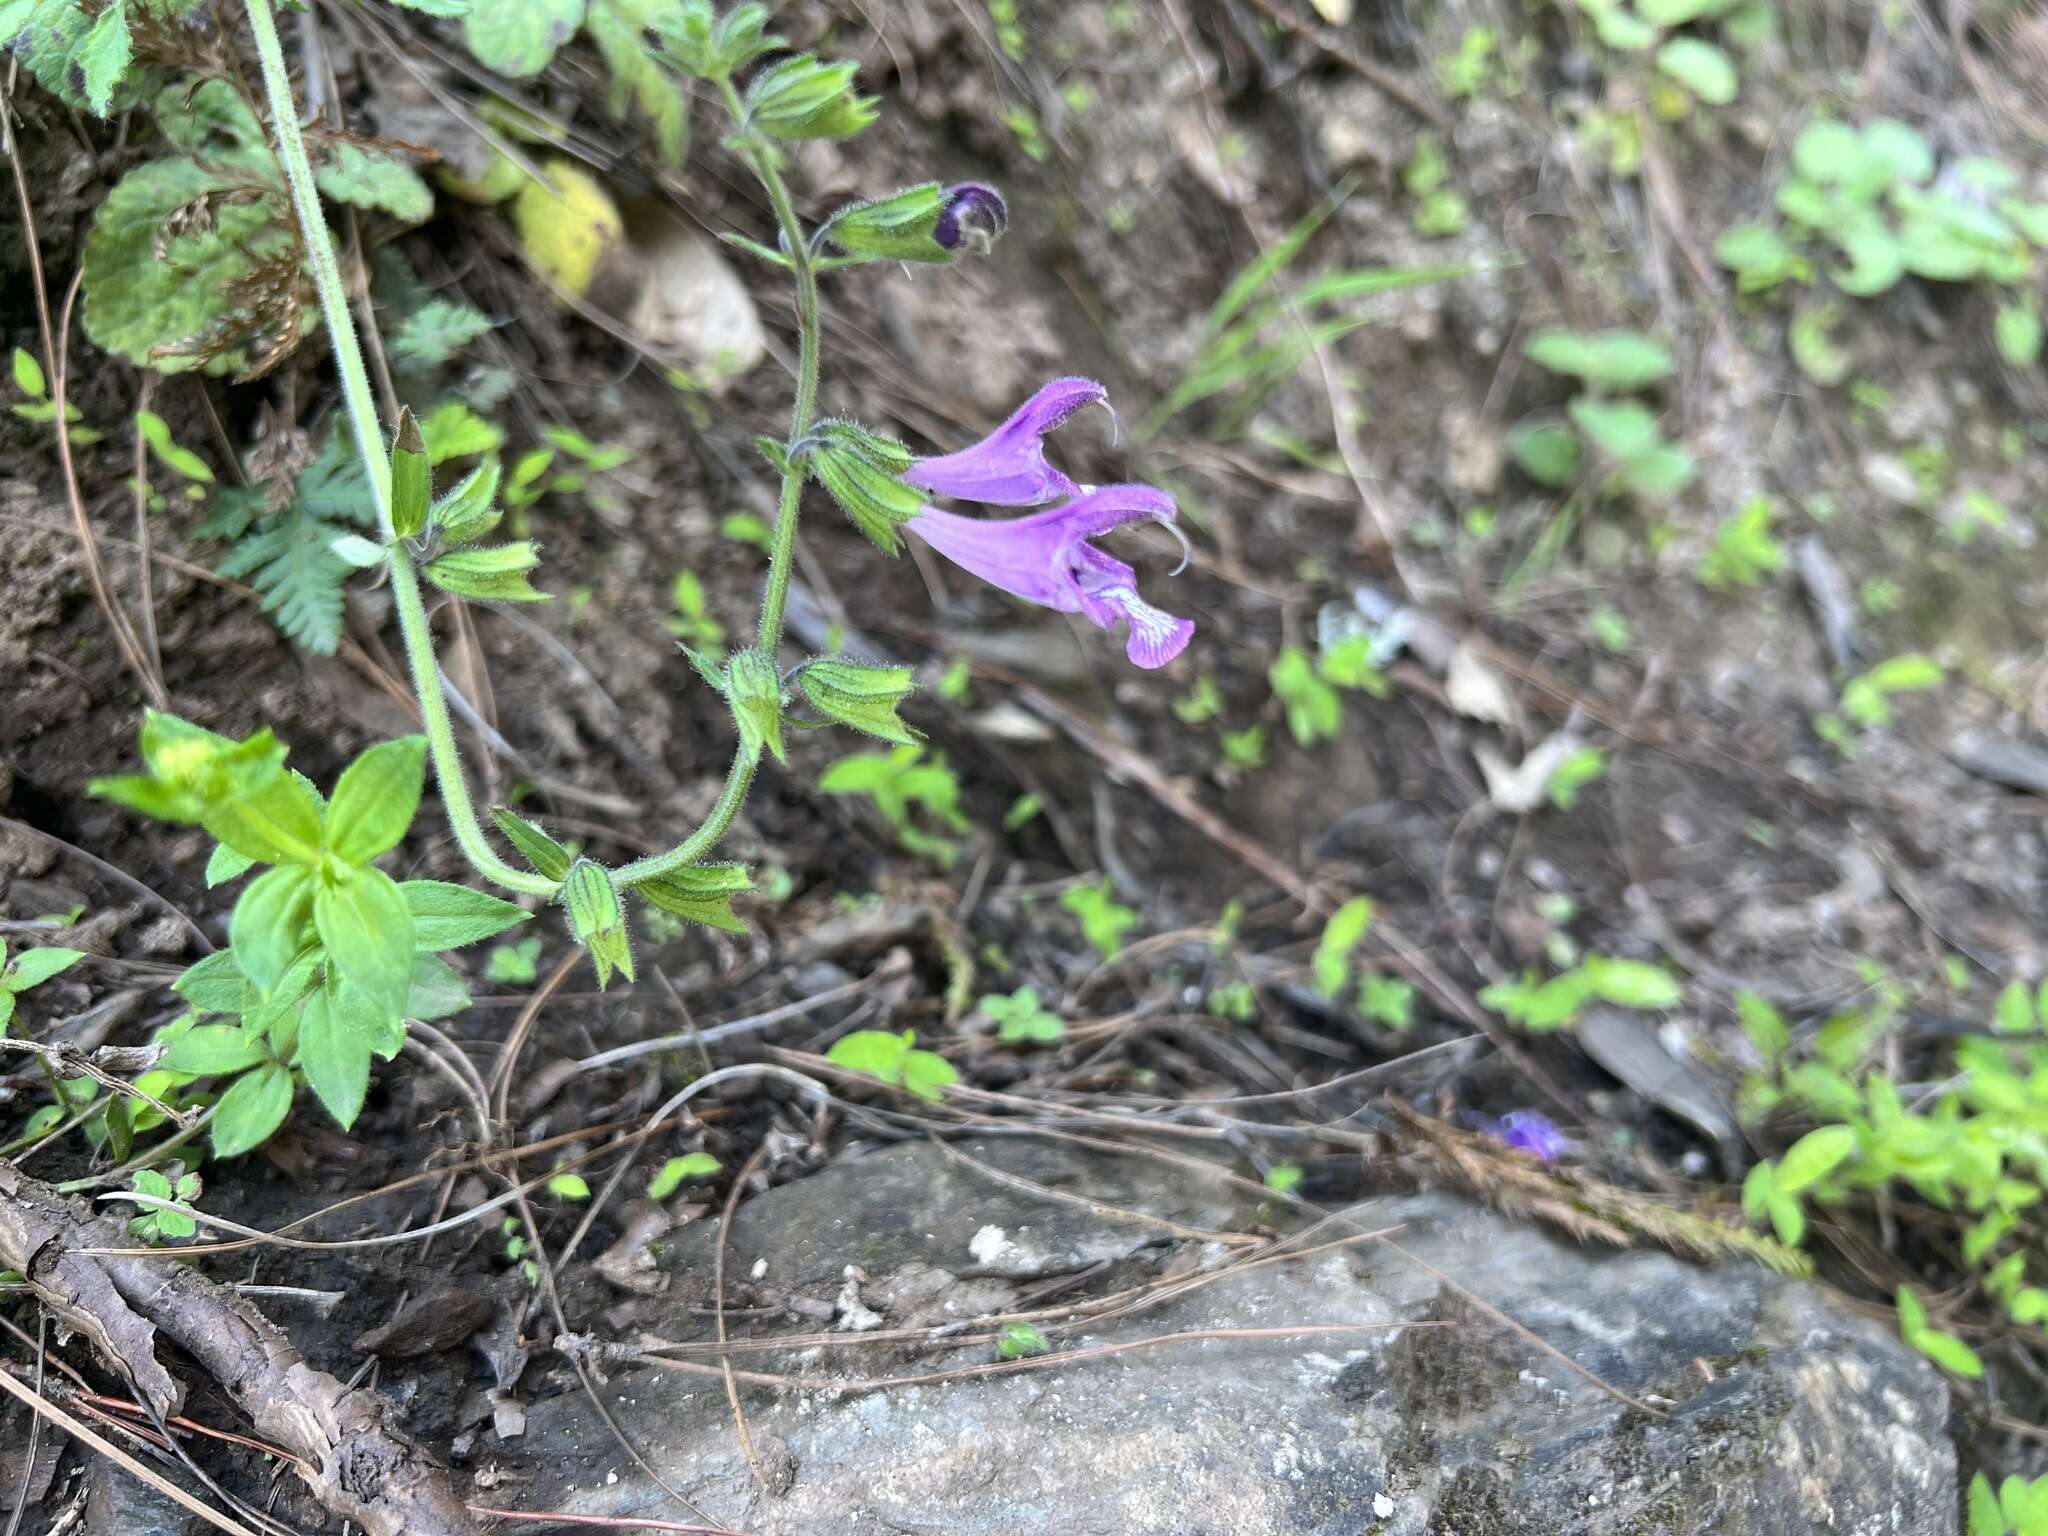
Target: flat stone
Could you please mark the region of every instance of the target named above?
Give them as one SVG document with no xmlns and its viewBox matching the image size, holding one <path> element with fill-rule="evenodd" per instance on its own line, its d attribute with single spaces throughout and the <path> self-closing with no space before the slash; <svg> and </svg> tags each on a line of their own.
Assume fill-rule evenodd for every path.
<svg viewBox="0 0 2048 1536">
<path fill-rule="evenodd" d="M 1059 1533 L 1063 1536 L 1490 1536 L 1510 1532 L 1680 1536 L 1954 1536 L 1958 1503 L 1945 1386 L 1885 1330 L 1835 1305 L 1822 1290 L 1741 1265 L 1705 1270 L 1656 1251 L 1584 1250 L 1444 1194 L 1370 1200 L 1349 1213 L 1368 1228 L 1399 1227 L 1397 1242 L 1653 1413 L 1631 1406 L 1459 1298 L 1423 1268 L 1376 1241 L 1231 1275 L 1154 1308 L 1057 1338 L 1060 1349 L 1187 1331 L 1365 1324 L 1358 1332 L 1295 1339 L 1207 1337 L 992 1378 L 866 1391 L 741 1388 L 754 1441 L 780 1440 L 796 1465 L 786 1493 L 762 1491 L 742 1456 L 719 1379 L 643 1368 L 613 1374 L 611 1403 L 650 1461 L 715 1519 L 760 1536 L 829 1532 Z M 847 1161 L 742 1206 L 727 1272 L 827 1302 L 858 1269 L 869 1307 L 912 1293 L 929 1319 L 934 1267 L 988 1275 L 998 1233 L 1018 1247 L 1020 1276 L 1112 1257 L 1123 1286 L 1135 1271 L 1218 1260 L 1221 1250 L 994 1181 L 919 1143 Z M 476 1462 L 521 1488 L 523 1507 L 602 1515 L 689 1519 L 642 1475 L 574 1392 L 535 1405 L 525 1438 Z M 965 1142 L 974 1158 L 1088 1198 L 1206 1229 L 1248 1219 L 1224 1185 L 1163 1163 L 1032 1140 Z M 737 1365 L 837 1380 L 926 1373 L 991 1359 L 986 1346 L 903 1357 L 884 1345 L 741 1357 Z M 703 1317 L 681 1305 L 655 1329 L 672 1338 L 702 1337 Z M 709 1262 L 708 1223 L 671 1251 L 687 1267 Z M 989 1303 L 986 1279 L 973 1282 L 973 1311 Z"/>
</svg>

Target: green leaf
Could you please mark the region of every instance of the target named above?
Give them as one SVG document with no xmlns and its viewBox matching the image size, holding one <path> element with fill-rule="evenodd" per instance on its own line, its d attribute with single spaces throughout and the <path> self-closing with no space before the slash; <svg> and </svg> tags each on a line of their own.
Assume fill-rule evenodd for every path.
<svg viewBox="0 0 2048 1536">
<path fill-rule="evenodd" d="M 586 34 L 597 46 L 612 77 L 606 105 L 612 117 L 622 117 L 629 102 L 653 123 L 660 164 L 673 171 L 682 167 L 688 144 L 687 97 L 673 70 L 665 67 L 648 44 L 646 33 L 650 18 L 666 19 L 671 9 L 655 0 L 590 0 L 586 22 Z"/>
<path fill-rule="evenodd" d="M 464 38 L 471 53 L 483 66 L 514 79 L 524 79 L 538 74 L 581 27 L 585 13 L 584 0 L 472 0 L 464 20 Z"/>
<path fill-rule="evenodd" d="M 460 399 L 446 401 L 427 416 L 420 425 L 429 460 L 435 466 L 456 459 L 492 453 L 504 446 L 505 431 L 495 423 L 479 415 Z"/>
<path fill-rule="evenodd" d="M 732 933 L 747 933 L 746 923 L 732 912 L 731 898 L 756 888 L 745 866 L 734 861 L 687 866 L 637 883 L 632 889 L 653 906 L 687 920 Z"/>
<path fill-rule="evenodd" d="M 531 915 L 516 904 L 465 886 L 428 879 L 402 882 L 400 887 L 413 918 L 415 947 L 422 952 L 434 952 L 461 947 L 488 938 L 529 919 Z"/>
<path fill-rule="evenodd" d="M 458 351 L 489 332 L 496 323 L 488 316 L 472 307 L 437 298 L 427 301 L 401 324 L 389 342 L 390 357 L 397 367 L 424 370 L 440 367 L 450 361 Z"/>
<path fill-rule="evenodd" d="M 652 1178 L 647 1189 L 647 1197 L 658 1202 L 668 1200 L 684 1183 L 709 1179 L 720 1171 L 720 1161 L 709 1153 L 695 1152 L 668 1159 Z"/>
<path fill-rule="evenodd" d="M 541 947 L 540 937 L 530 937 L 516 943 L 494 947 L 487 957 L 485 976 L 490 982 L 518 985 L 529 984 L 537 978 L 537 962 Z"/>
<path fill-rule="evenodd" d="M 547 879 L 561 881 L 566 875 L 573 860 L 569 851 L 546 834 L 536 825 L 504 807 L 493 807 L 493 818 L 500 830 L 535 870 Z"/>
<path fill-rule="evenodd" d="M 1796 1194 L 1825 1177 L 1854 1152 L 1856 1147 L 1856 1133 L 1848 1125 L 1824 1126 L 1805 1135 L 1787 1149 L 1779 1161 L 1775 1181 L 1780 1194 Z"/>
<path fill-rule="evenodd" d="M 1548 370 L 1584 379 L 1587 383 L 1619 391 L 1634 390 L 1667 377 L 1675 367 L 1669 350 L 1636 331 L 1620 329 L 1589 333 L 1553 329 L 1537 332 L 1524 347 L 1526 355 Z"/>
<path fill-rule="evenodd" d="M 1774 1190 L 1768 1200 L 1768 1212 L 1774 1232 L 1782 1243 L 1789 1247 L 1798 1247 L 1805 1232 L 1805 1217 L 1797 1198 Z"/>
<path fill-rule="evenodd" d="M 1680 36 L 1667 41 L 1655 54 L 1658 67 L 1698 99 L 1710 105 L 1725 105 L 1736 97 L 1738 86 L 1737 72 L 1732 59 L 1721 48 L 1691 36 Z"/>
<path fill-rule="evenodd" d="M 132 48 L 125 0 L 112 0 L 99 13 L 76 56 L 76 65 L 80 72 L 88 105 L 99 116 L 109 115 L 114 91 L 127 73 L 132 58 Z"/>
<path fill-rule="evenodd" d="M 275 1063 L 265 1063 L 241 1075 L 225 1090 L 216 1104 L 210 1132 L 215 1156 L 224 1159 L 240 1156 L 260 1146 L 278 1129 L 290 1111 L 293 1095 L 293 1080 L 290 1070 Z"/>
<path fill-rule="evenodd" d="M 307 1000 L 300 1016 L 297 1063 L 317 1098 L 344 1130 L 351 1129 L 366 1099 L 371 1057 L 369 1038 L 333 1007 L 326 987 L 316 990 Z"/>
<path fill-rule="evenodd" d="M 33 354 L 18 346 L 12 352 L 12 374 L 17 387 L 33 399 L 42 400 L 47 395 L 47 382 L 42 368 Z"/>
<path fill-rule="evenodd" d="M 356 986 L 374 1005 L 396 1015 L 405 1005 L 414 967 L 415 937 L 411 912 L 405 896 L 391 877 L 375 867 L 342 871 L 332 883 L 322 885 L 313 902 L 314 923 L 331 961 L 343 979 Z"/>
<path fill-rule="evenodd" d="M 31 989 L 61 973 L 85 957 L 82 951 L 59 947 L 48 947 L 29 950 L 21 954 L 0 973 L 0 990 L 18 994 Z"/>
<path fill-rule="evenodd" d="M 935 1053 L 915 1049 L 916 1032 L 907 1030 L 897 1034 L 880 1031 L 856 1031 L 839 1039 L 828 1052 L 828 1060 L 847 1069 L 870 1075 L 887 1084 L 903 1086 L 914 1094 L 935 1101 L 942 1097 L 941 1088 L 959 1078 L 956 1069 Z"/>
<path fill-rule="evenodd" d="M 326 847 L 336 856 L 353 864 L 365 864 L 397 845 L 412 822 L 422 793 L 427 742 L 422 734 L 392 740 L 367 749 L 344 770 L 334 785 L 325 825 Z"/>
<path fill-rule="evenodd" d="M 2023 368 L 2032 366 L 2041 356 L 2043 328 L 2039 310 L 2029 302 L 2001 304 L 1995 319 L 1995 335 L 2000 354 L 2013 366 Z"/>
<path fill-rule="evenodd" d="M 1269 686 L 1283 704 L 1289 729 L 1299 745 L 1307 747 L 1336 735 L 1342 723 L 1342 705 L 1339 695 L 1318 673 L 1306 652 L 1293 646 L 1284 648 L 1268 669 Z"/>
<path fill-rule="evenodd" d="M 1593 444 L 1611 459 L 1621 464 L 1627 464 L 1656 449 L 1662 442 L 1655 415 L 1645 406 L 1634 400 L 1611 401 L 1580 395 L 1569 402 L 1567 409 L 1572 420 Z"/>
<path fill-rule="evenodd" d="M 1105 959 L 1112 959 L 1121 950 L 1125 934 L 1138 923 L 1138 913 L 1115 901 L 1109 881 L 1103 880 L 1097 884 L 1071 887 L 1061 897 L 1061 906 L 1077 918 L 1087 939 Z"/>
<path fill-rule="evenodd" d="M 367 210 L 384 212 L 406 223 L 422 223 L 431 216 L 434 204 L 432 191 L 412 166 L 388 151 L 338 138 L 323 150 L 314 178 L 321 192 L 332 200 Z"/>
<path fill-rule="evenodd" d="M 588 1201 L 591 1193 L 586 1180 L 580 1175 L 573 1173 L 559 1173 L 550 1178 L 545 1186 L 548 1193 L 560 1199 L 573 1202 Z"/>
<path fill-rule="evenodd" d="M 240 876 L 259 862 L 223 844 L 217 844 L 209 858 L 204 877 L 207 889 L 213 889 Z"/>
<path fill-rule="evenodd" d="M 2032 1032 L 2036 1022 L 2032 992 L 2024 982 L 2014 981 L 2003 990 L 1997 999 L 1994 1026 L 2001 1034 L 2024 1034 Z"/>
<path fill-rule="evenodd" d="M 1738 991 L 1735 1001 L 1739 1020 L 1746 1036 L 1765 1062 L 1774 1063 L 1784 1056 L 1790 1045 L 1790 1032 L 1782 1016 L 1774 1006 L 1753 991 Z"/>
<path fill-rule="evenodd" d="M 1334 999 L 1345 987 L 1349 978 L 1351 952 L 1366 935 L 1374 919 L 1376 907 L 1368 897 L 1355 897 L 1343 903 L 1326 922 L 1311 961 L 1311 971 L 1316 990 L 1322 997 Z"/>
<path fill-rule="evenodd" d="M 1788 343 L 1795 363 L 1806 376 L 1816 384 L 1830 388 L 1840 385 L 1848 376 L 1853 364 L 1852 356 L 1835 341 L 1833 330 L 1841 315 L 1838 307 L 1832 303 L 1806 306 L 1796 313 L 1788 329 Z"/>
<path fill-rule="evenodd" d="M 1026 1323 L 1010 1323 L 1005 1325 L 998 1338 L 997 1360 L 1006 1361 L 1037 1357 L 1050 1353 L 1052 1347 L 1038 1328 Z"/>
<path fill-rule="evenodd" d="M 281 299 L 273 275 L 293 272 L 298 247 L 285 217 L 286 190 L 259 124 L 230 84 L 211 79 L 196 88 L 176 84 L 157 98 L 157 122 L 182 155 L 148 161 L 128 171 L 100 203 L 82 256 L 85 328 L 96 344 L 141 366 L 168 373 L 203 368 L 220 374 L 249 366 L 252 342 L 300 323 L 298 292 L 287 285 Z M 206 209 L 205 218 L 189 217 L 192 208 Z"/>
<path fill-rule="evenodd" d="M 1908 1342 L 1937 1366 L 1958 1376 L 1970 1379 L 1981 1378 L 1985 1369 L 1978 1354 L 1960 1339 L 1942 1332 L 1926 1330 L 1911 1337 Z"/>
<path fill-rule="evenodd" d="M 1770 1204 L 1776 1193 L 1774 1171 L 1771 1162 L 1765 1161 L 1753 1166 L 1744 1180 L 1741 1197 L 1745 1217 L 1754 1222 L 1763 1220 L 1769 1212 Z"/>
<path fill-rule="evenodd" d="M 375 505 L 343 433 L 329 432 L 314 462 L 301 475 L 288 506 L 264 518 L 253 533 L 248 524 L 222 520 L 246 502 L 250 515 L 263 504 L 260 489 L 236 497 L 233 490 L 220 492 L 220 512 L 202 531 L 237 539 L 218 567 L 221 574 L 247 580 L 260 594 L 262 607 L 286 638 L 316 654 L 333 655 L 339 644 L 343 613 L 343 588 L 352 568 L 334 552 L 332 544 L 352 526 L 368 530 L 376 525 Z"/>
<path fill-rule="evenodd" d="M 261 1036 L 238 1025 L 216 1024 L 199 1024 L 191 1027 L 172 1041 L 160 1063 L 163 1070 L 191 1077 L 217 1077 L 240 1073 L 270 1058 Z"/>
<path fill-rule="evenodd" d="M 164 419 L 153 411 L 139 410 L 136 415 L 137 428 L 154 457 L 168 468 L 186 479 L 205 484 L 212 484 L 215 477 L 210 467 L 195 454 L 176 444 Z"/>
<path fill-rule="evenodd" d="M 1657 1010 L 1677 1007 L 1683 1001 L 1683 991 L 1676 979 L 1662 966 L 1652 963 L 1592 955 L 1587 957 L 1583 968 L 1591 994 L 1615 1006 L 1641 1010 Z"/>
<path fill-rule="evenodd" d="M 420 951 L 414 958 L 414 968 L 403 1013 L 405 1018 L 429 1021 L 449 1017 L 464 1011 L 472 1004 L 464 974 L 439 956 Z M 404 1043 L 402 1036 L 395 1040 L 393 1051 Z"/>
<path fill-rule="evenodd" d="M 1064 1024 L 1059 1017 L 1044 1008 L 1035 989 L 1026 986 L 1009 995 L 991 994 L 979 998 L 978 1008 L 998 1024 L 998 1040 L 1011 1043 L 1031 1042 L 1054 1043 L 1064 1036 Z"/>
<path fill-rule="evenodd" d="M 188 967 L 172 985 L 173 990 L 184 996 L 199 1013 L 241 1013 L 248 1002 L 249 987 L 230 948 L 210 955 Z"/>
<path fill-rule="evenodd" d="M 1967 1525 L 1966 1536 L 2006 1536 L 2008 1528 L 1993 1488 L 1985 1474 L 1980 1471 L 1972 1476 L 1967 1495 Z"/>
<path fill-rule="evenodd" d="M 302 865 L 287 865 L 267 871 L 249 884 L 238 899 L 230 920 L 230 940 L 238 965 L 250 982 L 262 992 L 270 992 L 283 978 L 302 947 L 306 920 L 313 905 L 316 881 L 313 871 Z"/>
<path fill-rule="evenodd" d="M 1538 420 L 1517 425 L 1508 436 L 1508 449 L 1515 462 L 1530 479 L 1547 488 L 1562 489 L 1572 485 L 1579 477 L 1582 454 L 1580 437 L 1570 428 L 1555 420 Z"/>
<path fill-rule="evenodd" d="M 933 1102 L 942 1101 L 944 1088 L 959 1080 L 959 1072 L 944 1057 L 931 1051 L 912 1049 L 906 1053 L 903 1063 L 903 1086 L 914 1095 Z"/>
</svg>

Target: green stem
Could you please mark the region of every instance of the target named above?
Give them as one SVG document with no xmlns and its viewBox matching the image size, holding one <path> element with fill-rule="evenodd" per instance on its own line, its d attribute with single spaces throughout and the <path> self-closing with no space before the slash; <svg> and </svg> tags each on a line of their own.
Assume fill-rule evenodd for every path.
<svg viewBox="0 0 2048 1536">
<path fill-rule="evenodd" d="M 788 442 L 794 446 L 810 429 L 819 384 L 821 337 L 817 275 L 813 254 L 777 165 L 774 147 L 757 143 L 745 150 L 746 158 L 768 195 L 795 282 L 799 333 L 799 367 Z M 799 465 L 785 470 L 758 633 L 759 648 L 773 660 L 780 644 L 789 583 L 791 578 L 805 474 Z M 729 77 L 720 77 L 717 82 L 728 112 L 744 134 L 745 108 Z"/>
<path fill-rule="evenodd" d="M 729 830 L 747 796 L 759 762 L 759 750 L 742 746 L 735 755 L 719 799 L 708 817 L 683 843 L 664 853 L 641 859 L 613 871 L 615 885 L 626 886 L 693 864 L 710 852 Z"/>
<path fill-rule="evenodd" d="M 307 250 L 322 314 L 333 346 L 345 402 L 362 464 L 373 494 L 379 526 L 388 545 L 392 592 L 440 794 L 456 841 L 479 874 L 498 885 L 525 894 L 552 896 L 557 883 L 506 864 L 490 847 L 468 792 L 443 691 L 429 624 L 409 552 L 392 532 L 388 453 L 317 188 L 299 128 L 297 109 L 269 0 L 245 0 L 282 162 Z"/>
</svg>

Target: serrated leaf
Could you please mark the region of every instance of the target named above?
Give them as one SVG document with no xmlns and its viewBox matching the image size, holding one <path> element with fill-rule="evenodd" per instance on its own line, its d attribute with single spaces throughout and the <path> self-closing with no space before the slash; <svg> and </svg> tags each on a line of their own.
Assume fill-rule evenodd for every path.
<svg viewBox="0 0 2048 1536">
<path fill-rule="evenodd" d="M 490 317 L 469 306 L 434 298 L 420 307 L 396 330 L 388 346 L 393 363 L 402 368 L 432 369 L 446 364 L 458 351 L 491 330 L 495 324 Z"/>
<path fill-rule="evenodd" d="M 416 170 L 389 151 L 339 139 L 325 150 L 315 171 L 315 182 L 326 197 L 362 209 L 384 212 L 407 223 L 424 222 L 433 212 L 433 194 Z"/>
<path fill-rule="evenodd" d="M 584 21 L 585 0 L 471 0 L 464 21 L 464 39 L 477 62 L 513 79 L 530 78 L 545 68 L 561 47 L 571 40 Z"/>
<path fill-rule="evenodd" d="M 343 619 L 343 586 L 352 568 L 333 551 L 333 542 L 354 527 L 367 529 L 375 526 L 374 502 L 341 432 L 329 434 L 313 464 L 301 475 L 291 502 L 246 533 L 216 519 L 200 531 L 239 538 L 216 567 L 222 575 L 246 580 L 260 593 L 261 605 L 286 638 L 317 654 L 332 655 L 338 647 Z M 233 506 L 228 492 L 221 499 Z"/>
<path fill-rule="evenodd" d="M 290 1111 L 293 1094 L 292 1072 L 280 1065 L 268 1062 L 241 1075 L 222 1094 L 215 1107 L 211 1133 L 215 1156 L 224 1159 L 241 1155 L 261 1145 L 278 1129 Z"/>
<path fill-rule="evenodd" d="M 87 103 L 96 114 L 106 117 L 110 110 L 115 89 L 127 73 L 132 57 L 132 46 L 125 0 L 112 0 L 99 13 L 77 54 L 76 60 Z"/>
</svg>

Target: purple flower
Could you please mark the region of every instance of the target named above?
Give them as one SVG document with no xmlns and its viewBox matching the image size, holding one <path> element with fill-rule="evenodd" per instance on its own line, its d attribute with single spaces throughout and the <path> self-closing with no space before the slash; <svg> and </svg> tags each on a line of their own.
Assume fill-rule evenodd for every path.
<svg viewBox="0 0 2048 1536">
<path fill-rule="evenodd" d="M 1487 1133 L 1508 1148 L 1531 1155 L 1545 1163 L 1554 1162 L 1568 1147 L 1567 1139 L 1551 1120 L 1533 1111 L 1513 1111 L 1486 1126 Z"/>
<path fill-rule="evenodd" d="M 1019 518 L 1001 520 L 966 517 L 927 507 L 903 526 L 963 569 L 1022 599 L 1063 612 L 1079 613 L 1107 631 L 1120 622 L 1128 623 L 1127 655 L 1135 665 L 1146 669 L 1164 666 L 1184 649 L 1194 633 L 1194 622 L 1155 609 L 1138 598 L 1133 568 L 1087 541 L 1133 521 L 1152 520 L 1171 526 L 1176 507 L 1170 495 L 1147 485 L 1116 485 L 1090 490 L 1065 504 Z"/>
<path fill-rule="evenodd" d="M 1106 390 L 1099 384 L 1083 378 L 1061 378 L 1046 384 L 990 435 L 972 447 L 941 457 L 919 459 L 901 477 L 907 484 L 930 493 L 998 506 L 1035 506 L 1079 494 L 1080 486 L 1045 461 L 1044 437 L 1086 405 L 1106 402 Z"/>
<path fill-rule="evenodd" d="M 999 191 L 986 184 L 969 182 L 947 187 L 944 192 L 944 206 L 931 237 L 945 250 L 952 251 L 964 244 L 984 253 L 1006 232 L 1008 220 L 1007 207 Z"/>
</svg>

